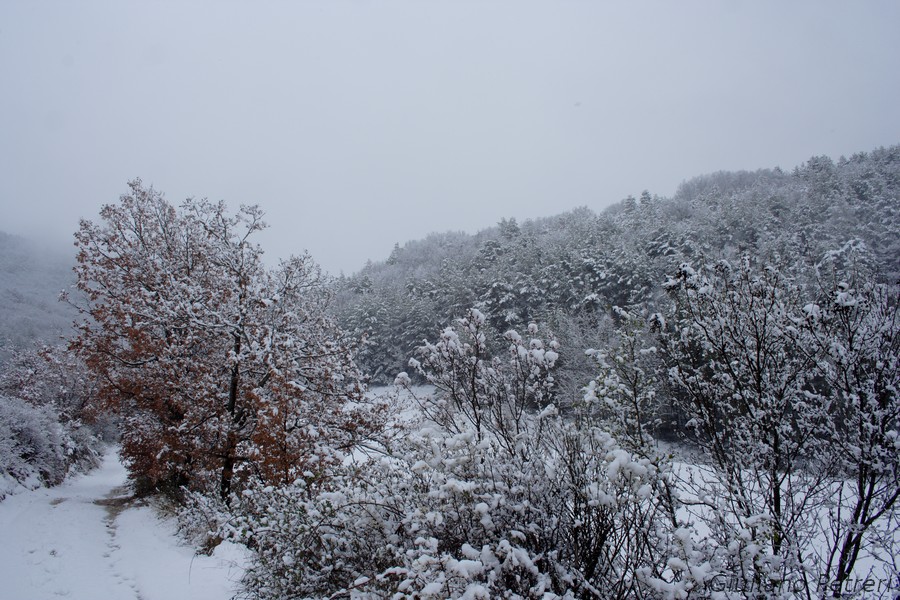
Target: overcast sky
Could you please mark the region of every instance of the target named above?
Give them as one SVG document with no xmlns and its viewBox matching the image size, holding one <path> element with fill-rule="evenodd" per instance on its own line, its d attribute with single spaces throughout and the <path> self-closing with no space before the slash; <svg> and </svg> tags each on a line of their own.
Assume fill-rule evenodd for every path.
<svg viewBox="0 0 900 600">
<path fill-rule="evenodd" d="M 753 1 L 657 2 L 400 1 L 236 2 L 62 2 L 0 1 L 0 231 L 69 239 L 80 217 L 94 218 L 102 204 L 115 201 L 135 176 L 163 191 L 174 204 L 189 196 L 263 206 L 271 228 L 259 239 L 271 259 L 306 250 L 328 271 L 353 273 L 369 259 L 385 259 L 394 244 L 445 230 L 478 231 L 505 217 L 535 218 L 585 205 L 596 210 L 643 190 L 668 197 L 684 179 L 713 171 L 795 166 L 816 154 L 835 156 L 900 143 L 900 2 Z"/>
</svg>

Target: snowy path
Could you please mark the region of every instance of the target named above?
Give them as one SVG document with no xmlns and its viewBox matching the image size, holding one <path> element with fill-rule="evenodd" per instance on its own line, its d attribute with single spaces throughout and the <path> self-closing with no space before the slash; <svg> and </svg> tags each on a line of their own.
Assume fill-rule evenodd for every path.
<svg viewBox="0 0 900 600">
<path fill-rule="evenodd" d="M 171 520 L 161 520 L 150 506 L 124 506 L 126 472 L 113 452 L 109 452 L 100 468 L 84 476 L 78 476 L 56 488 L 17 493 L 0 502 L 0 600 L 34 600 L 68 598 L 74 600 L 226 600 L 233 595 L 235 582 L 240 576 L 243 555 L 238 547 L 223 543 L 212 557 L 195 556 L 191 548 L 181 545 L 175 536 L 176 525 Z"/>
</svg>

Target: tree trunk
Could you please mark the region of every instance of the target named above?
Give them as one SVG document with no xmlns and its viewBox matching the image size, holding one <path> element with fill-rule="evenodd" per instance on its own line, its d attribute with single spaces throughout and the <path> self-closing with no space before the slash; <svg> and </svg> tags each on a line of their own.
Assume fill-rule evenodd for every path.
<svg viewBox="0 0 900 600">
<path fill-rule="evenodd" d="M 240 380 L 240 365 L 236 359 L 231 371 L 228 402 L 227 409 L 231 420 L 223 454 L 223 464 L 220 485 L 220 497 L 228 506 L 236 458 L 237 437 L 235 431 L 237 416 L 237 399 Z M 236 358 L 241 353 L 241 340 L 239 335 L 235 334 L 233 350 Z"/>
</svg>

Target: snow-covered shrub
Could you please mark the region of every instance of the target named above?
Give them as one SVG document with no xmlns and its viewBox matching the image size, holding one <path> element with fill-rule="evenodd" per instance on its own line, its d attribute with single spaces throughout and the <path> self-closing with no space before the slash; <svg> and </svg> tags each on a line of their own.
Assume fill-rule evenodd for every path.
<svg viewBox="0 0 900 600">
<path fill-rule="evenodd" d="M 435 344 L 427 342 L 416 351 L 419 358 L 412 358 L 409 363 L 427 382 L 437 388 L 440 402 L 419 403 L 423 412 L 434 421 L 451 430 L 473 427 L 479 440 L 489 434 L 512 450 L 526 420 L 526 411 L 554 404 L 555 394 L 552 371 L 558 358 L 558 343 L 554 340 L 546 341 L 536 337 L 525 339 L 512 329 L 503 335 L 508 344 L 508 356 L 504 359 L 491 356 L 486 331 L 486 317 L 477 309 L 470 309 L 466 317 L 457 320 L 457 328 L 447 326 Z M 530 324 L 528 334 L 537 335 L 537 324 Z M 402 373 L 398 382 L 407 386 L 408 376 Z"/>
<path fill-rule="evenodd" d="M 99 465 L 103 443 L 94 424 L 85 424 L 85 402 L 91 392 L 92 386 L 81 365 L 61 348 L 45 347 L 34 351 L 16 352 L 0 373 L 0 470 L 11 480 L 29 485 L 55 485 L 61 482 L 70 471 L 86 471 Z"/>
<path fill-rule="evenodd" d="M 477 439 L 476 431 L 451 432 L 430 426 L 411 434 L 403 454 L 346 467 L 332 475 L 330 489 L 316 489 L 302 481 L 285 488 L 266 488 L 244 492 L 241 516 L 226 529 L 256 550 L 256 558 L 244 581 L 252 598 L 302 597 L 325 598 L 342 591 L 360 598 L 551 598 L 628 597 L 667 586 L 682 590 L 686 580 L 668 561 L 674 530 L 668 523 L 666 506 L 658 496 L 660 468 L 620 448 L 614 439 L 595 427 L 581 435 L 555 416 L 546 415 L 520 440 L 523 450 L 544 449 L 540 455 L 511 454 L 501 443 Z"/>
<path fill-rule="evenodd" d="M 854 241 L 825 256 L 818 266 L 819 284 L 818 299 L 803 306 L 804 343 L 817 358 L 818 372 L 825 384 L 835 416 L 828 443 L 835 459 L 838 478 L 830 484 L 825 504 L 828 513 L 827 526 L 822 527 L 821 536 L 828 542 L 814 548 L 811 553 L 821 566 L 820 572 L 829 580 L 842 584 L 850 581 L 855 573 L 865 572 L 866 565 L 876 563 L 886 580 L 900 581 L 900 537 L 897 526 L 900 519 L 900 356 L 900 286 L 880 284 L 870 266 L 871 256 L 862 244 Z"/>
<path fill-rule="evenodd" d="M 898 287 L 874 283 L 874 275 L 835 267 L 818 292 L 805 288 L 778 266 L 755 267 L 747 256 L 737 266 L 724 261 L 702 270 L 684 264 L 666 284 L 676 307 L 661 343 L 676 404 L 686 415 L 693 441 L 703 451 L 704 468 L 685 469 L 678 486 L 686 493 L 686 511 L 709 532 L 702 541 L 708 555 L 717 557 L 730 580 L 742 590 L 763 589 L 771 597 L 794 597 L 799 593 L 816 593 L 817 577 L 843 585 L 855 571 L 866 575 L 865 554 L 883 566 L 889 576 L 897 568 L 883 557 L 894 555 L 897 543 L 890 524 L 896 521 L 900 488 L 900 455 L 897 434 L 900 424 L 900 319 L 897 315 Z M 853 255 L 852 243 L 838 253 Z"/>
<path fill-rule="evenodd" d="M 690 546 L 690 532 L 676 522 L 666 483 L 671 471 L 663 461 L 639 456 L 621 447 L 613 437 L 588 420 L 562 419 L 548 399 L 552 397 L 553 343 L 538 339 L 536 327 L 530 328 L 531 340 L 508 332 L 509 356 L 505 360 L 488 356 L 480 329 L 484 319 L 474 310 L 454 328 L 446 329 L 437 343 L 424 345 L 414 365 L 437 390 L 433 397 L 418 397 L 424 419 L 379 450 L 332 467 L 327 478 L 305 477 L 288 486 L 247 489 L 235 517 L 222 531 L 257 550 L 245 579 L 246 592 L 253 598 L 565 598 L 684 597 L 690 589 L 700 589 L 715 572 Z M 397 384 L 409 388 L 410 379 L 401 374 Z"/>
<path fill-rule="evenodd" d="M 640 452 L 653 446 L 653 433 L 660 428 L 662 422 L 660 401 L 658 397 L 658 372 L 662 370 L 656 346 L 650 343 L 650 330 L 659 328 L 664 320 L 658 313 L 645 317 L 631 313 L 619 307 L 612 307 L 620 324 L 615 330 L 605 346 L 598 349 L 589 349 L 585 353 L 594 359 L 596 376 L 585 388 L 582 408 L 602 420 L 610 431 L 628 448 Z"/>
<path fill-rule="evenodd" d="M 7 478 L 27 486 L 52 485 L 60 483 L 67 473 L 67 454 L 72 450 L 73 442 L 66 434 L 53 412 L 47 407 L 40 408 L 32 406 L 20 398 L 0 396 L 0 478 Z M 4 490 L 0 488 L 0 499 L 4 494 Z"/>
<path fill-rule="evenodd" d="M 181 538 L 189 544 L 198 548 L 198 553 L 211 554 L 222 540 L 222 527 L 232 518 L 232 514 L 225 502 L 218 496 L 189 491 L 185 489 L 178 502 L 170 502 L 169 507 L 173 513 L 178 523 L 178 531 Z"/>
</svg>

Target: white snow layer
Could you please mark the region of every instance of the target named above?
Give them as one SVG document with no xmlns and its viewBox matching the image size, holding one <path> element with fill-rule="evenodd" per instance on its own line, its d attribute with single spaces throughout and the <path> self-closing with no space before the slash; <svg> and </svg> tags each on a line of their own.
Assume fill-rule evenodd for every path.
<svg viewBox="0 0 900 600">
<path fill-rule="evenodd" d="M 221 544 L 212 556 L 195 556 L 193 549 L 178 541 L 175 521 L 160 518 L 153 508 L 146 506 L 131 506 L 121 502 L 127 494 L 126 473 L 114 450 L 109 452 L 100 468 L 86 475 L 77 476 L 55 488 L 20 492 L 0 502 L 0 598 L 18 599 L 127 600 L 226 600 L 233 596 L 246 557 L 240 548 L 228 543 Z"/>
</svg>

